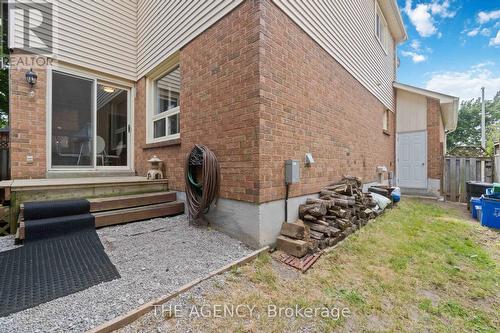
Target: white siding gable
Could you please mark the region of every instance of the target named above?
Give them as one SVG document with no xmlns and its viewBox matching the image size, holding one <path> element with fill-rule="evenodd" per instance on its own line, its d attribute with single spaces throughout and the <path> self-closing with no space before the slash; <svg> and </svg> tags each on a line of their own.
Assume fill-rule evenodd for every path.
<svg viewBox="0 0 500 333">
<path fill-rule="evenodd" d="M 402 90 L 397 90 L 397 119 L 396 130 L 398 133 L 405 132 L 419 131 L 427 129 L 427 97 Z"/>
<path fill-rule="evenodd" d="M 137 5 L 136 0 L 53 0 L 54 10 L 54 29 L 56 41 L 55 58 L 60 61 L 132 80 L 136 80 L 137 45 L 136 26 Z M 15 30 L 15 40 L 11 47 L 17 47 L 23 44 L 22 16 L 17 11 L 13 23 Z M 17 0 L 18 3 L 29 3 L 33 1 Z"/>
<path fill-rule="evenodd" d="M 243 0 L 219 0 L 215 1 L 211 0 L 172 1 L 162 0 L 138 0 L 138 51 L 137 76 L 142 77 L 218 20 L 224 16 L 241 3 Z"/>
<path fill-rule="evenodd" d="M 376 4 L 374 0 L 347 0 L 325 1 L 303 0 L 273 0 L 277 5 L 320 45 L 329 53 L 388 108 L 392 110 L 395 108 L 393 86 L 395 79 L 395 46 L 394 39 L 389 35 L 386 53 L 377 39 L 375 31 L 375 22 Z"/>
<path fill-rule="evenodd" d="M 149 73 L 170 56 L 240 4 L 244 0 L 192 0 L 188 1 L 168 0 L 53 0 L 56 9 L 58 60 L 70 64 L 79 66 L 134 81 Z M 393 89 L 392 85 L 395 80 L 395 40 L 389 33 L 384 49 L 376 36 L 375 26 L 376 0 L 343 0 L 327 1 L 305 0 L 272 0 L 280 8 L 389 109 L 394 110 L 395 106 Z M 22 21 L 17 18 L 14 20 L 16 43 L 22 42 Z M 387 2 L 392 0 L 380 0 L 382 9 L 387 7 Z M 28 0 L 16 0 L 23 3 Z"/>
</svg>

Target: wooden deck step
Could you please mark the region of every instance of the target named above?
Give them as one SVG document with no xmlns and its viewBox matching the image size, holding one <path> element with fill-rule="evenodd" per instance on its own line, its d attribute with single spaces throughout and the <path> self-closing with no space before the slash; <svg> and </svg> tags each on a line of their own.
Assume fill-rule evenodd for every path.
<svg viewBox="0 0 500 333">
<path fill-rule="evenodd" d="M 159 217 L 170 216 L 180 214 L 184 212 L 184 203 L 182 202 L 175 201 L 173 202 L 163 203 L 145 206 L 108 211 L 103 212 L 93 213 L 95 217 L 95 222 L 96 228 L 101 227 L 118 224 L 149 219 Z"/>
<path fill-rule="evenodd" d="M 176 192 L 172 191 L 168 192 L 163 192 L 145 193 L 130 195 L 105 197 L 88 199 L 87 199 L 90 203 L 90 212 L 97 212 L 136 207 L 154 204 L 164 203 L 176 201 Z M 20 204 L 20 217 L 22 221 L 24 218 L 24 204 Z"/>
<path fill-rule="evenodd" d="M 147 193 L 131 195 L 108 197 L 89 199 L 91 212 L 96 212 L 113 210 L 136 207 L 154 204 L 165 203 L 176 201 L 176 192 L 170 191 L 172 192 L 161 192 Z"/>
<path fill-rule="evenodd" d="M 143 193 L 168 192 L 168 179 L 149 180 L 145 177 L 135 176 L 126 176 L 124 177 L 81 177 L 49 179 L 24 179 L 4 181 L 0 182 L 0 195 L 3 189 L 4 195 L 4 200 L 10 202 L 9 233 L 14 234 L 16 231 L 18 218 L 20 211 L 20 204 L 24 202 L 47 200 L 57 200 L 87 198 L 96 198 L 132 195 Z"/>
<path fill-rule="evenodd" d="M 142 194 L 112 197 L 89 199 L 91 206 L 91 213 L 95 218 L 95 222 L 96 228 L 118 224 L 146 220 L 158 217 L 170 216 L 184 213 L 184 203 L 176 200 L 176 192 L 155 192 L 157 193 Z M 25 238 L 24 210 L 24 205 L 21 203 L 21 213 L 18 220 L 18 228 L 16 238 L 22 240 Z"/>
</svg>

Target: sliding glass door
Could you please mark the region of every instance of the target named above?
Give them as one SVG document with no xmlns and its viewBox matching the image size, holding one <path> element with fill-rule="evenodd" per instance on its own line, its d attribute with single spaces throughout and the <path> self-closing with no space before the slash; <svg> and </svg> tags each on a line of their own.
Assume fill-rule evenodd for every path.
<svg viewBox="0 0 500 333">
<path fill-rule="evenodd" d="M 81 77 L 57 71 L 52 71 L 51 126 L 51 169 L 100 169 L 127 168 L 129 164 L 129 90 L 102 83 L 95 79 Z"/>
<path fill-rule="evenodd" d="M 97 84 L 97 113 L 96 162 L 97 166 L 127 166 L 128 146 L 128 94 L 127 90 L 120 89 L 115 87 Z"/>
<path fill-rule="evenodd" d="M 52 75 L 52 136 L 52 168 L 94 168 L 93 140 L 93 111 L 94 81 L 54 71 Z"/>
</svg>

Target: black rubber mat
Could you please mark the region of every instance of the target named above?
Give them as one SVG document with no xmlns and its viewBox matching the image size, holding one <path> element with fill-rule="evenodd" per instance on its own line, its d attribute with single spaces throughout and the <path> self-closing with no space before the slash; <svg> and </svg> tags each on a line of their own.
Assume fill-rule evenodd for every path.
<svg viewBox="0 0 500 333">
<path fill-rule="evenodd" d="M 24 202 L 24 219 L 26 220 L 43 219 L 64 216 L 77 215 L 89 213 L 90 209 L 90 202 L 84 199 L 74 199 L 70 200 L 45 201 L 33 202 Z"/>
<path fill-rule="evenodd" d="M 25 244 L 29 244 L 31 241 L 44 240 L 56 237 L 62 237 L 69 234 L 76 233 L 87 230 L 95 233 L 94 217 L 89 214 L 82 214 L 80 215 L 62 216 L 58 217 L 36 220 L 25 221 Z"/>
<path fill-rule="evenodd" d="M 0 317 L 8 315 L 88 288 L 99 283 L 109 281 L 120 277 L 118 272 L 106 254 L 95 229 L 94 217 L 89 213 L 69 216 L 60 216 L 28 221 L 25 222 L 26 232 L 26 238 L 23 246 L 9 251 L 0 252 Z"/>
</svg>

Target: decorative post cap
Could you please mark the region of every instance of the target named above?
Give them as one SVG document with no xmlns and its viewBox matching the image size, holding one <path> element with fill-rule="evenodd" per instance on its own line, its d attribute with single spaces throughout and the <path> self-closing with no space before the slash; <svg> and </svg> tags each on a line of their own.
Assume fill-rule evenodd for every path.
<svg viewBox="0 0 500 333">
<path fill-rule="evenodd" d="M 148 160 L 148 162 L 153 163 L 157 163 L 162 162 L 161 158 L 160 160 L 155 154 L 151 159 Z"/>
</svg>

